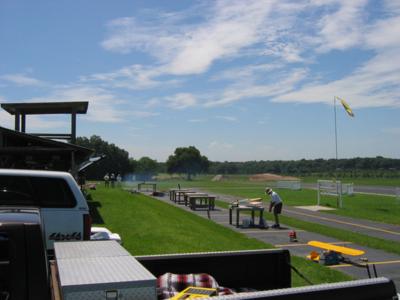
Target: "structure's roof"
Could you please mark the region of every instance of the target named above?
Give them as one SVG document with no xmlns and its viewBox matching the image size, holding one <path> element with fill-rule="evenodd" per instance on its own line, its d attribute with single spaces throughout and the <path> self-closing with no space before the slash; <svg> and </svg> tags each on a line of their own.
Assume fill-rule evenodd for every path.
<svg viewBox="0 0 400 300">
<path fill-rule="evenodd" d="M 80 114 L 86 114 L 88 106 L 88 102 L 44 102 L 40 103 L 4 103 L 0 106 L 9 113 L 13 115 L 17 113 L 28 115 L 35 114 L 69 114 L 74 112 Z"/>
<path fill-rule="evenodd" d="M 75 151 L 82 155 L 82 156 L 86 157 L 92 154 L 93 150 L 80 146 L 64 142 L 57 141 L 36 136 L 12 130 L 5 128 L 0 126 L 0 136 L 6 136 L 4 135 L 12 136 L 20 140 L 23 140 L 32 145 L 29 147 L 24 146 L 20 147 L 12 145 L 0 146 L 0 152 L 13 151 L 26 151 L 24 152 L 34 151 L 38 149 L 41 151 L 49 150 L 58 151 Z"/>
</svg>

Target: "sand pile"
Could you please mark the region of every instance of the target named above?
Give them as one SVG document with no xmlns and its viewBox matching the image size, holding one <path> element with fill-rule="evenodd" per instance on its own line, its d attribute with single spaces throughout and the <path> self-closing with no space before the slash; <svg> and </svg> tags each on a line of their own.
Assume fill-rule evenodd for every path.
<svg viewBox="0 0 400 300">
<path fill-rule="evenodd" d="M 299 178 L 290 176 L 283 176 L 270 173 L 266 173 L 262 174 L 256 174 L 249 177 L 249 180 L 252 181 L 274 181 L 291 180 L 300 180 Z"/>
<path fill-rule="evenodd" d="M 211 179 L 213 180 L 211 181 L 221 181 L 227 179 L 227 176 L 223 175 L 217 175 Z"/>
</svg>

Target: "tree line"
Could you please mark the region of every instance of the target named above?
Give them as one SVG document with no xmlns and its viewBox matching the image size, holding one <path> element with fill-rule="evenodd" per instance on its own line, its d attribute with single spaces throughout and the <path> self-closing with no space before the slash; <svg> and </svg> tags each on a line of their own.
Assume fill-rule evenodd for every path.
<svg viewBox="0 0 400 300">
<path fill-rule="evenodd" d="M 229 162 L 211 162 L 209 170 L 209 174 L 249 174 L 270 173 L 302 177 L 303 176 L 311 176 L 332 177 L 336 174 L 342 177 L 349 177 L 358 178 L 363 177 L 396 178 L 400 177 L 400 159 L 385 158 L 381 156 L 371 158 L 363 158 L 359 157 L 347 159 L 307 159 L 283 161 L 285 160 L 265 161 Z"/>
<path fill-rule="evenodd" d="M 126 179 L 146 180 L 150 180 L 152 176 L 161 173 L 175 173 L 186 174 L 188 181 L 194 175 L 207 172 L 209 167 L 209 162 L 207 157 L 201 155 L 199 150 L 193 146 L 176 148 L 174 153 L 169 156 L 168 160 L 164 163 L 160 163 L 149 157 L 143 157 L 137 160 L 133 158 L 129 157 L 129 153 L 125 150 L 118 147 L 114 144 L 102 140 L 100 136 L 94 135 L 89 138 L 83 137 L 77 137 L 76 144 L 94 150 L 92 157 L 104 156 L 105 158 L 85 169 L 85 178 L 93 180 L 100 180 L 104 178 L 105 174 L 119 174 Z"/>
<path fill-rule="evenodd" d="M 159 162 L 149 157 L 143 157 L 136 160 L 130 157 L 128 152 L 111 143 L 103 140 L 98 135 L 94 135 L 89 138 L 83 137 L 77 137 L 77 144 L 94 150 L 93 156 L 106 155 L 104 159 L 88 168 L 85 175 L 89 179 L 101 180 L 106 173 L 120 174 L 125 177 L 134 174 L 140 178 L 148 178 L 159 173 L 171 173 L 185 174 L 189 181 L 194 175 L 203 173 L 212 174 L 249 174 L 270 173 L 302 177 L 309 176 L 332 177 L 336 174 L 342 177 L 351 177 L 355 178 L 364 177 L 393 178 L 400 178 L 400 159 L 385 158 L 381 156 L 370 158 L 363 158 L 359 157 L 348 159 L 315 159 L 260 161 L 232 162 L 211 162 L 194 146 L 176 148 L 173 154 L 169 156 L 166 162 Z"/>
</svg>

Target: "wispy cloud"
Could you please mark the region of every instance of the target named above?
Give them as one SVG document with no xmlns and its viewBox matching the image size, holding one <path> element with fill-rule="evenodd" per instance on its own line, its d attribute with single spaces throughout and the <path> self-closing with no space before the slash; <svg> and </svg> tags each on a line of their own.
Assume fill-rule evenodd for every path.
<svg viewBox="0 0 400 300">
<path fill-rule="evenodd" d="M 132 51 L 142 51 L 156 58 L 158 63 L 151 66 L 132 65 L 113 72 L 88 76 L 85 80 L 111 81 L 115 87 L 123 87 L 132 89 L 153 87 L 161 83 L 157 78 L 166 74 L 180 76 L 184 76 L 203 73 L 209 70 L 216 61 L 226 59 L 236 59 L 242 55 L 267 56 L 278 59 L 267 64 L 241 66 L 212 76 L 211 80 L 229 80 L 235 82 L 221 92 L 213 91 L 216 100 L 205 100 L 205 106 L 219 106 L 246 99 L 263 97 L 272 98 L 276 101 L 315 102 L 326 102 L 326 95 L 340 93 L 352 98 L 363 99 L 356 105 L 363 106 L 393 105 L 398 102 L 398 98 L 388 100 L 388 96 L 392 96 L 398 92 L 392 85 L 396 79 L 396 70 L 379 72 L 377 68 L 383 68 L 386 60 L 383 55 L 396 55 L 400 47 L 395 28 L 399 28 L 399 16 L 394 13 L 396 6 L 391 1 L 386 2 L 387 7 L 392 9 L 390 18 L 379 19 L 370 25 L 365 24 L 367 0 L 346 1 L 342 0 L 318 1 L 260 1 L 220 1 L 210 2 L 205 14 L 205 5 L 198 13 L 198 23 L 185 23 L 184 11 L 179 14 L 163 14 L 163 21 L 157 24 L 145 22 L 134 18 L 123 18 L 114 20 L 109 23 L 109 36 L 101 43 L 105 49 L 124 53 Z M 344 51 L 357 46 L 376 51 L 376 56 L 357 69 L 352 74 L 335 81 L 320 83 L 309 74 L 307 65 L 319 55 L 334 50 Z M 181 109 L 196 105 L 201 96 L 187 93 L 183 93 L 167 98 L 170 108 Z M 289 63 L 303 64 L 303 67 L 286 68 Z M 266 78 L 272 71 L 274 75 L 266 82 L 260 81 L 262 77 Z M 301 82 L 306 80 L 315 82 L 302 87 Z M 170 78 L 169 85 L 180 82 Z M 286 73 L 276 71 L 285 67 Z M 389 54 L 388 49 L 394 49 Z"/>
<path fill-rule="evenodd" d="M 161 85 L 172 86 L 177 86 L 182 82 L 177 79 L 164 79 L 160 80 L 154 79 L 166 73 L 165 72 L 165 67 L 161 66 L 145 66 L 136 64 L 136 65 L 127 66 L 117 70 L 103 73 L 97 73 L 80 77 L 80 81 L 83 83 L 89 83 L 93 82 L 102 84 L 106 87 L 117 88 L 122 88 L 132 90 L 138 90 L 154 88 Z"/>
<path fill-rule="evenodd" d="M 400 66 L 389 62 L 400 60 L 400 52 L 396 51 L 388 51 L 383 54 L 379 54 L 349 75 L 339 80 L 332 81 L 327 83 L 316 83 L 305 86 L 293 92 L 291 92 L 275 97 L 274 101 L 282 102 L 321 103 L 332 103 L 333 96 L 338 95 L 347 99 L 353 107 L 379 107 L 383 106 L 390 107 L 400 107 L 400 87 L 397 85 L 400 80 Z M 389 53 L 391 60 L 387 60 Z"/>
<path fill-rule="evenodd" d="M 214 118 L 218 119 L 231 122 L 236 122 L 237 120 L 237 118 L 233 116 L 217 116 Z"/>
<path fill-rule="evenodd" d="M 164 65 L 163 71 L 168 74 L 183 75 L 203 73 L 208 70 L 214 61 L 236 55 L 240 50 L 261 41 L 260 29 L 265 25 L 265 20 L 272 8 L 274 1 L 218 1 L 210 6 L 201 21 L 196 24 L 179 23 L 180 19 L 173 17 L 172 21 L 167 19 L 159 25 L 152 25 L 144 24 L 133 18 L 127 18 L 117 19 L 109 23 L 110 35 L 101 43 L 105 49 L 125 53 L 135 50 L 143 51 L 158 59 L 159 63 Z"/>
<path fill-rule="evenodd" d="M 84 85 L 72 84 L 73 85 L 57 86 L 48 93 L 49 94 L 36 98 L 28 98 L 24 99 L 24 102 L 58 102 L 81 101 L 89 101 L 89 108 L 87 114 L 81 117 L 89 121 L 112 123 L 125 121 L 128 116 L 135 114 L 140 117 L 151 115 L 151 114 L 146 115 L 142 112 L 128 111 L 120 106 L 126 104 L 126 100 L 120 98 L 109 90 L 97 87 Z M 38 127 L 45 126 L 38 123 Z M 18 99 L 12 102 L 20 102 Z"/>
<path fill-rule="evenodd" d="M 18 74 L 8 74 L 2 75 L 0 76 L 0 80 L 6 81 L 10 83 L 14 84 L 18 86 L 43 86 L 45 83 L 42 81 L 24 74 L 16 73 Z"/>
<path fill-rule="evenodd" d="M 255 98 L 270 97 L 292 91 L 297 84 L 305 78 L 307 74 L 307 70 L 303 69 L 296 69 L 279 73 L 281 74 L 276 73 L 272 82 L 265 84 L 245 83 L 244 85 L 240 83 L 226 88 L 222 95 L 218 96 L 216 100 L 211 100 L 205 103 L 205 107 L 209 107 L 225 105 L 245 99 Z"/>
<path fill-rule="evenodd" d="M 332 1 L 333 5 L 329 5 L 326 7 L 332 11 L 325 15 L 316 24 L 319 29 L 317 37 L 319 44 L 317 51 L 326 52 L 333 49 L 344 50 L 359 44 L 363 39 L 363 32 L 364 28 L 363 23 L 363 19 L 365 12 L 365 7 L 368 2 L 367 0 L 359 0 L 345 1 Z"/>
<path fill-rule="evenodd" d="M 167 97 L 166 98 L 167 103 L 168 101 L 168 106 L 174 109 L 185 109 L 196 105 L 197 101 L 195 97 L 191 94 L 187 93 L 180 93 L 173 96 Z"/>
<path fill-rule="evenodd" d="M 232 149 L 234 146 L 232 144 L 224 142 L 218 141 L 213 141 L 209 143 L 208 148 L 214 150 L 222 150 L 220 151 Z"/>
</svg>

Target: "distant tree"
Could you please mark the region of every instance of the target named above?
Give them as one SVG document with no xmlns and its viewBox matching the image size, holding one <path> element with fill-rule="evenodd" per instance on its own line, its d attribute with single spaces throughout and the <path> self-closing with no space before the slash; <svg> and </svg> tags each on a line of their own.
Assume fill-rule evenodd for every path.
<svg viewBox="0 0 400 300">
<path fill-rule="evenodd" d="M 191 180 L 191 176 L 200 173 L 205 172 L 208 170 L 210 162 L 206 156 L 202 156 L 197 148 L 193 146 L 188 147 L 182 147 L 176 148 L 174 154 L 170 155 L 166 163 L 168 173 L 185 173 L 187 176 L 187 180 Z"/>
<path fill-rule="evenodd" d="M 156 160 L 154 160 L 148 157 L 143 157 L 139 159 L 136 163 L 135 173 L 139 174 L 141 177 L 145 179 L 150 177 L 157 173 L 159 166 Z"/>
<path fill-rule="evenodd" d="M 93 134 L 90 138 L 84 137 L 77 137 L 77 145 L 79 145 L 94 150 L 93 156 L 106 155 L 105 159 L 99 162 L 94 164 L 87 169 L 86 174 L 86 179 L 102 179 L 106 173 L 112 173 L 124 175 L 133 171 L 131 168 L 132 164 L 129 158 L 129 153 L 125 150 L 118 147 L 115 144 L 109 143 L 101 139 L 101 137 Z"/>
</svg>

